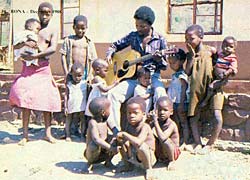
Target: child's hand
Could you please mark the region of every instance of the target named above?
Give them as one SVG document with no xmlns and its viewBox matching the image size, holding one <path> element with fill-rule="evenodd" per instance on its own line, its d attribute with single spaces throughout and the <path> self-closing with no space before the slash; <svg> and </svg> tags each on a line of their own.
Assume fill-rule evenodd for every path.
<svg viewBox="0 0 250 180">
<path fill-rule="evenodd" d="M 195 56 L 195 51 L 191 45 L 190 43 L 186 43 L 186 46 L 188 50 L 189 51 L 191 56 Z"/>
<path fill-rule="evenodd" d="M 225 75 L 225 73 L 223 72 L 221 73 L 218 74 L 218 75 L 220 79 L 224 79 Z"/>
<path fill-rule="evenodd" d="M 115 86 L 119 84 L 119 81 L 117 80 L 115 80 L 114 83 Z"/>
<path fill-rule="evenodd" d="M 109 63 L 107 64 L 112 64 L 112 57 L 113 56 L 109 55 L 104 59 Z"/>
<path fill-rule="evenodd" d="M 123 138 L 124 134 L 123 136 L 124 133 L 122 132 L 118 132 L 116 136 L 117 141 L 119 142 L 123 142 Z"/>
<path fill-rule="evenodd" d="M 68 108 L 65 108 L 64 111 L 65 116 L 69 115 L 68 114 Z"/>
</svg>

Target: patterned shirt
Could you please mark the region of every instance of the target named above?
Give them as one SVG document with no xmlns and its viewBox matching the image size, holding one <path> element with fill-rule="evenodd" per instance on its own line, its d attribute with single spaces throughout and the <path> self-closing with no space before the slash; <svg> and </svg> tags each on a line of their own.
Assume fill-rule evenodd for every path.
<svg viewBox="0 0 250 180">
<path fill-rule="evenodd" d="M 124 49 L 129 46 L 131 46 L 131 49 L 135 50 L 140 53 L 141 57 L 147 54 L 151 54 L 155 52 L 157 50 L 161 50 L 166 49 L 167 43 L 166 39 L 162 36 L 153 30 L 152 37 L 150 41 L 146 44 L 145 48 L 143 48 L 142 38 L 139 35 L 137 31 L 134 31 L 130 33 L 116 42 L 112 43 L 107 52 L 106 55 L 109 56 L 118 51 L 120 51 Z M 167 62 L 163 59 L 166 57 L 163 57 L 161 62 L 158 62 L 158 63 L 151 58 L 143 62 L 143 66 L 152 66 L 155 72 L 160 72 L 160 70 L 165 70 L 167 67 Z"/>
</svg>

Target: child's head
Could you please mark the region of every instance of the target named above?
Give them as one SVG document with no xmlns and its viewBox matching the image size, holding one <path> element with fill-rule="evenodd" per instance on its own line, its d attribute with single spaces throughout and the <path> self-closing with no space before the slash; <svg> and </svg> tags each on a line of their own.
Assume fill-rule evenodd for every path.
<svg viewBox="0 0 250 180">
<path fill-rule="evenodd" d="M 168 119 L 173 113 L 173 104 L 167 96 L 163 96 L 159 98 L 156 103 L 156 106 L 158 118 L 159 120 L 164 121 Z"/>
<path fill-rule="evenodd" d="M 146 105 L 145 100 L 141 97 L 138 96 L 130 98 L 127 102 L 127 118 L 129 123 L 133 126 L 135 126 L 140 123 L 144 119 L 145 115 Z"/>
<path fill-rule="evenodd" d="M 150 85 L 151 83 L 150 70 L 146 68 L 143 67 L 141 68 L 137 71 L 138 82 L 139 80 L 140 85 L 143 85 L 141 86 L 146 87 Z"/>
<path fill-rule="evenodd" d="M 184 50 L 180 49 L 179 49 L 177 53 L 175 53 L 172 57 L 171 55 L 168 59 L 170 66 L 171 69 L 175 71 L 180 71 L 178 70 L 183 69 L 183 65 L 186 59 L 186 54 Z"/>
<path fill-rule="evenodd" d="M 83 76 L 84 72 L 84 68 L 82 64 L 78 62 L 76 62 L 72 65 L 71 69 L 70 74 L 71 72 L 73 82 L 76 84 L 80 82 Z"/>
<path fill-rule="evenodd" d="M 95 59 L 92 64 L 92 67 L 95 73 L 95 75 L 97 75 L 103 78 L 105 78 L 107 74 L 108 70 L 108 64 L 105 60 L 98 58 L 99 59 Z"/>
<path fill-rule="evenodd" d="M 186 44 L 187 44 L 191 45 L 194 50 L 202 41 L 204 36 L 204 32 L 202 27 L 199 25 L 195 24 L 190 26 L 186 29 L 185 34 L 185 40 Z"/>
<path fill-rule="evenodd" d="M 49 22 L 52 17 L 53 13 L 53 6 L 48 2 L 44 2 L 40 4 L 38 9 L 38 13 L 39 19 L 42 25 L 48 25 Z"/>
<path fill-rule="evenodd" d="M 37 35 L 39 31 L 40 31 L 41 27 L 40 23 L 37 19 L 31 18 L 29 20 L 28 18 L 25 22 L 25 29 L 28 30 L 35 32 Z"/>
<path fill-rule="evenodd" d="M 237 41 L 234 37 L 230 36 L 228 36 L 225 38 L 224 39 L 222 43 L 222 51 L 224 55 L 227 55 L 234 54 L 237 46 Z"/>
<path fill-rule="evenodd" d="M 98 120 L 102 119 L 104 123 L 107 120 L 110 114 L 110 108 L 111 104 L 109 100 L 107 98 L 103 97 L 97 97 L 95 98 L 90 102 L 89 106 L 89 110 L 92 114 L 95 119 Z"/>
<path fill-rule="evenodd" d="M 79 15 L 75 17 L 73 21 L 73 28 L 75 32 L 76 36 L 79 36 L 77 37 L 82 38 L 84 36 L 87 29 L 87 19 L 86 17 L 82 15 Z"/>
</svg>

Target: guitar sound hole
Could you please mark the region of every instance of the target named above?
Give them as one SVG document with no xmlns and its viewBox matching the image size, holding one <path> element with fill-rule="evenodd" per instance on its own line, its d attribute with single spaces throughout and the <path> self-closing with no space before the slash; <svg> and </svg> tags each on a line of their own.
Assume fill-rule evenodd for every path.
<svg viewBox="0 0 250 180">
<path fill-rule="evenodd" d="M 124 60 L 123 67 L 124 70 L 128 68 L 129 66 L 129 61 L 127 59 L 125 62 Z"/>
</svg>

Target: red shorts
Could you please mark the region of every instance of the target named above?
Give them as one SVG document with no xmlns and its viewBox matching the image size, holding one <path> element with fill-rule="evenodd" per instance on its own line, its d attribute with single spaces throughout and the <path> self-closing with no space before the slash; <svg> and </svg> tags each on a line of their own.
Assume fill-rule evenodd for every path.
<svg viewBox="0 0 250 180">
<path fill-rule="evenodd" d="M 175 147 L 174 154 L 174 160 L 177 160 L 178 158 L 181 153 L 180 149 L 178 148 L 180 147 Z"/>
</svg>

